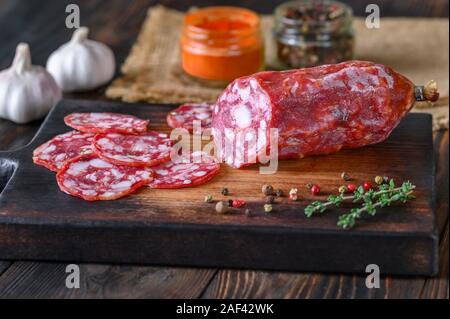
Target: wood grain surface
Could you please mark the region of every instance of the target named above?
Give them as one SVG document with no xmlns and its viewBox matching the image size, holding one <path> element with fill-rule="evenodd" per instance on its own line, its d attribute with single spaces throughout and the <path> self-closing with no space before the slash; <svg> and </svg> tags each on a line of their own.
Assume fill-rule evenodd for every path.
<svg viewBox="0 0 450 319">
<path fill-rule="evenodd" d="M 166 0 L 162 1 L 140 0 L 131 2 L 119 0 L 105 1 L 94 0 L 70 1 L 45 0 L 41 1 L 11 0 L 1 0 L 0 5 L 0 70 L 10 65 L 18 41 L 30 42 L 34 63 L 43 65 L 51 52 L 70 37 L 71 31 L 62 27 L 65 18 L 64 8 L 67 3 L 79 3 L 82 13 L 82 24 L 91 27 L 93 37 L 109 44 L 114 49 L 118 62 L 123 61 L 135 39 L 149 6 L 159 2 L 178 9 L 186 9 L 195 4 L 192 0 Z M 191 297 L 198 297 L 197 293 L 204 297 L 231 294 L 227 292 L 218 292 L 217 283 L 220 277 L 223 286 L 238 292 L 245 286 L 237 286 L 231 281 L 236 275 L 225 277 L 222 273 L 240 273 L 236 270 L 215 270 L 157 267 L 143 267 L 152 273 L 155 281 L 140 281 L 143 274 L 138 266 L 82 265 L 82 281 L 94 277 L 94 283 L 83 284 L 83 289 L 76 292 L 64 291 L 65 264 L 26 262 L 0 262 L 0 293 L 4 298 L 23 298 L 28 287 L 33 283 L 33 291 L 26 293 L 26 297 L 37 298 L 44 296 L 49 298 L 90 296 L 101 298 L 113 295 L 99 293 L 113 287 L 115 296 L 128 297 L 143 296 L 161 297 L 174 296 L 173 291 L 189 296 L 190 290 L 196 291 Z M 437 160 L 437 222 L 441 234 L 440 249 L 440 274 L 436 278 L 387 276 L 382 279 L 382 289 L 366 289 L 363 285 L 364 277 L 348 275 L 327 275 L 304 273 L 284 273 L 249 271 L 256 276 L 251 276 L 245 287 L 258 285 L 258 295 L 286 298 L 293 296 L 357 298 L 449 298 L 448 277 L 448 130 L 434 134 L 434 150 Z M 448 0 L 423 1 L 409 0 L 402 1 L 378 0 L 370 2 L 380 4 L 382 16 L 415 16 L 448 17 Z M 40 122 L 19 126 L 0 119 L 0 150 L 13 150 L 27 144 L 40 126 Z M 241 0 L 238 4 L 268 14 L 278 1 Z M 67 97 L 103 99 L 103 89 L 88 93 L 73 95 Z M 364 2 L 357 0 L 347 1 L 359 16 L 364 14 Z M 232 1 L 195 1 L 196 5 L 225 4 L 237 4 Z M 210 273 L 213 279 L 198 280 L 206 271 Z M 296 281 L 300 283 L 288 290 L 286 285 Z M 273 278 L 262 282 L 255 281 L 264 276 Z M 246 295 L 254 298 L 257 293 L 253 290 Z M 172 284 L 154 284 L 170 280 Z M 125 286 L 122 278 L 130 278 Z M 92 269 L 102 269 L 101 274 Z M 62 280 L 52 280 L 55 275 Z M 302 293 L 295 290 L 302 289 Z"/>
<path fill-rule="evenodd" d="M 88 202 L 61 192 L 55 182 L 55 173 L 31 162 L 33 150 L 56 135 L 71 130 L 64 123 L 64 117 L 75 112 L 120 112 L 151 120 L 150 129 L 169 132 L 165 117 L 175 106 L 75 100 L 62 100 L 51 112 L 31 143 L 19 151 L 0 154 L 0 164 L 11 177 L 0 196 L 0 258 L 12 259 L 62 260 L 80 262 L 108 262 L 225 267 L 299 271 L 364 272 L 366 265 L 374 263 L 380 266 L 386 274 L 435 274 L 437 270 L 437 238 L 434 220 L 434 165 L 431 122 L 431 116 L 422 114 L 408 114 L 385 142 L 359 149 L 344 150 L 332 155 L 280 161 L 275 174 L 259 174 L 258 165 L 239 170 L 222 165 L 221 172 L 212 181 L 198 187 L 166 190 L 145 188 L 127 197 L 114 201 Z M 324 200 L 342 184 L 341 171 L 348 172 L 356 184 L 362 184 L 365 179 L 373 180 L 376 175 L 387 175 L 397 181 L 409 180 L 416 185 L 416 199 L 407 204 L 391 205 L 372 218 L 363 218 L 353 231 L 345 231 L 336 226 L 338 215 L 348 211 L 348 204 L 310 220 L 303 215 L 304 206 L 315 200 Z M 286 196 L 275 200 L 273 213 L 267 215 L 263 210 L 265 199 L 260 190 L 265 183 L 283 189 L 286 195 L 293 186 L 299 188 L 302 200 L 293 203 Z M 213 204 L 204 203 L 203 197 L 210 193 L 218 200 L 245 199 L 255 215 L 250 218 L 245 216 L 243 208 L 233 210 L 227 215 L 216 214 Z M 321 185 L 321 195 L 313 196 L 305 188 L 308 181 Z M 228 187 L 231 193 L 227 197 L 219 194 L 223 187 Z M 415 159 L 405 164 L 405 156 Z"/>
</svg>

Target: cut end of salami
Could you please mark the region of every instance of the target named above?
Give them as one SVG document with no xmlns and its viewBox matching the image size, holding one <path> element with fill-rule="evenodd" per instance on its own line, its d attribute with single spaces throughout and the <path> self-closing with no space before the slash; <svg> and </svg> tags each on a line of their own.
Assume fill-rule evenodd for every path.
<svg viewBox="0 0 450 319">
<path fill-rule="evenodd" d="M 94 133 L 112 133 L 110 132 L 129 134 L 138 134 L 147 131 L 147 127 L 150 121 L 141 119 L 134 116 L 116 113 L 72 113 L 64 118 L 65 124 L 81 132 Z"/>
<path fill-rule="evenodd" d="M 66 161 L 82 154 L 92 153 L 91 144 L 95 135 L 91 133 L 84 133 L 76 131 L 71 131 L 66 133 L 58 135 L 35 149 L 33 153 L 33 162 L 36 164 L 41 165 L 55 172 L 62 168 Z"/>
<path fill-rule="evenodd" d="M 59 186 L 62 191 L 70 195 L 78 197 L 88 201 L 107 200 L 114 200 L 126 196 L 142 186 L 146 185 L 153 181 L 153 172 L 150 168 L 142 167 L 132 167 L 115 165 L 101 159 L 94 154 L 87 154 L 75 158 L 66 163 L 63 168 L 59 171 L 56 178 Z"/>
<path fill-rule="evenodd" d="M 153 166 L 170 159 L 172 143 L 168 135 L 160 132 L 151 131 L 138 135 L 129 135 L 116 133 L 100 134 L 96 135 L 93 142 L 93 150 L 99 157 L 107 161 L 118 165 L 135 166 Z"/>
<path fill-rule="evenodd" d="M 181 105 L 167 115 L 167 122 L 170 127 L 175 128 L 182 128 L 186 129 L 190 132 L 193 132 L 194 127 L 193 126 L 194 121 L 199 121 L 202 129 L 209 129 L 211 126 L 213 103 L 208 103 L 191 103 Z"/>
<path fill-rule="evenodd" d="M 208 182 L 219 173 L 220 165 L 214 158 L 207 154 L 200 152 L 195 152 L 186 157 L 169 161 L 153 167 L 152 168 L 155 174 L 154 179 L 149 185 L 150 188 L 172 189 L 197 186 Z"/>
</svg>

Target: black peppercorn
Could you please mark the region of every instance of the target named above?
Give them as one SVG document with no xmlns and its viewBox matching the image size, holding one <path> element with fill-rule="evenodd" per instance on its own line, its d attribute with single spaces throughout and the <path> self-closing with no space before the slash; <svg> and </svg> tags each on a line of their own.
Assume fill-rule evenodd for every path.
<svg viewBox="0 0 450 319">
<path fill-rule="evenodd" d="M 275 200 L 275 197 L 273 196 L 267 196 L 266 199 L 266 203 L 271 204 L 273 204 Z"/>
<path fill-rule="evenodd" d="M 247 208 L 246 210 L 245 208 L 245 215 L 248 217 L 252 217 L 253 215 L 253 214 L 251 210 Z"/>
<path fill-rule="evenodd" d="M 277 189 L 276 192 L 276 196 L 280 197 L 284 196 L 283 190 L 281 189 Z"/>
<path fill-rule="evenodd" d="M 221 192 L 222 194 L 222 195 L 226 196 L 230 193 L 229 192 L 228 188 L 222 188 Z"/>
<path fill-rule="evenodd" d="M 272 195 L 274 190 L 272 186 L 266 184 L 262 186 L 262 193 L 265 195 Z"/>
<path fill-rule="evenodd" d="M 233 207 L 233 201 L 234 200 L 230 199 L 226 202 L 228 202 L 228 206 L 231 207 Z"/>
</svg>

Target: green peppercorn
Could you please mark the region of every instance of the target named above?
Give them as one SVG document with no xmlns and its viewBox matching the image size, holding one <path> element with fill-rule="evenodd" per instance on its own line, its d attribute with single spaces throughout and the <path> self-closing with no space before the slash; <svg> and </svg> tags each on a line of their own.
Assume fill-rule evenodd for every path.
<svg viewBox="0 0 450 319">
<path fill-rule="evenodd" d="M 271 204 L 273 204 L 275 201 L 275 197 L 271 195 L 272 196 L 267 196 L 266 199 L 266 203 Z"/>
<path fill-rule="evenodd" d="M 277 189 L 275 193 L 277 197 L 283 197 L 284 195 L 284 193 L 282 189 Z"/>
<path fill-rule="evenodd" d="M 210 203 L 214 200 L 213 199 L 212 195 L 209 194 L 204 197 L 204 202 L 209 203 Z"/>
<path fill-rule="evenodd" d="M 339 192 L 340 193 L 344 193 L 348 191 L 346 190 L 348 190 L 346 186 L 342 185 L 343 186 L 340 186 L 338 190 Z"/>
<path fill-rule="evenodd" d="M 274 190 L 272 186 L 267 184 L 266 184 L 262 186 L 262 190 L 261 188 L 263 194 L 267 196 L 268 195 L 272 195 Z"/>
<path fill-rule="evenodd" d="M 273 208 L 271 204 L 265 204 L 264 206 L 264 210 L 267 214 L 268 213 L 272 212 Z"/>
<path fill-rule="evenodd" d="M 348 181 L 350 180 L 350 176 L 347 174 L 349 173 L 343 172 L 341 174 L 341 179 L 345 180 L 343 181 Z"/>
<path fill-rule="evenodd" d="M 374 178 L 376 184 L 380 185 L 382 184 L 384 180 L 382 176 L 376 176 L 375 179 Z"/>
<path fill-rule="evenodd" d="M 226 196 L 230 193 L 229 192 L 228 188 L 222 188 L 221 192 L 222 194 L 222 195 Z"/>
</svg>

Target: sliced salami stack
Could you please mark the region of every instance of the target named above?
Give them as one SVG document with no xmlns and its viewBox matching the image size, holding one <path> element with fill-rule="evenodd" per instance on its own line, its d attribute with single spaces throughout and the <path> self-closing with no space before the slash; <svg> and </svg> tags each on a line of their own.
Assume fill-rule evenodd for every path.
<svg viewBox="0 0 450 319">
<path fill-rule="evenodd" d="M 61 190 L 66 193 L 88 201 L 107 200 L 117 199 L 132 193 L 139 188 L 147 185 L 153 188 L 179 188 L 199 185 L 205 183 L 218 174 L 220 167 L 210 155 L 191 153 L 181 158 L 175 155 L 171 160 L 172 143 L 168 135 L 160 132 L 147 131 L 148 121 L 129 115 L 113 113 L 73 113 L 65 117 L 65 123 L 76 130 L 58 135 L 35 149 L 33 153 L 33 161 L 57 173 L 57 182 Z"/>
</svg>

